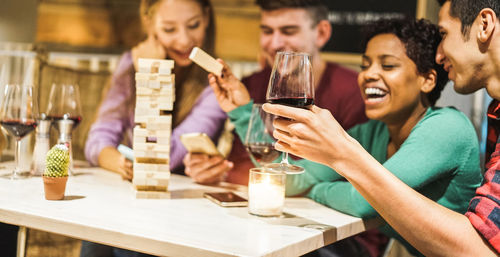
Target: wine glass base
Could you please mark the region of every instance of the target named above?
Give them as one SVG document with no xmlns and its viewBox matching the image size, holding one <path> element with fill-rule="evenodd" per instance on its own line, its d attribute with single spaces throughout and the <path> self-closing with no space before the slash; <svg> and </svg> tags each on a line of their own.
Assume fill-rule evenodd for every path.
<svg viewBox="0 0 500 257">
<path fill-rule="evenodd" d="M 272 163 L 264 165 L 264 169 L 265 168 L 274 172 L 282 172 L 291 175 L 304 173 L 305 169 L 299 166 L 294 165 L 290 164 L 282 163 Z"/>
<path fill-rule="evenodd" d="M 10 174 L 5 174 L 1 176 L 0 177 L 6 179 L 15 180 L 26 179 L 32 177 L 32 175 L 29 171 L 26 171 L 22 172 L 14 172 Z"/>
</svg>

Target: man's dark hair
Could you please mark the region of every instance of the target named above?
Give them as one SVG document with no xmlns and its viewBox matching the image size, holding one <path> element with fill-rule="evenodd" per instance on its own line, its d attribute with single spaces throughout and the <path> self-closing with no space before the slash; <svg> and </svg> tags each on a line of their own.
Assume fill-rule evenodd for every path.
<svg viewBox="0 0 500 257">
<path fill-rule="evenodd" d="M 457 18 L 461 21 L 461 29 L 462 33 L 466 39 L 468 39 L 471 26 L 474 21 L 481 10 L 485 8 L 491 8 L 499 18 L 500 12 L 500 1 L 497 0 L 438 0 L 439 4 L 442 5 L 446 2 L 449 1 L 451 2 L 450 11 L 450 16 Z"/>
<path fill-rule="evenodd" d="M 256 0 L 256 4 L 264 11 L 273 11 L 278 9 L 287 8 L 295 8 L 306 9 L 310 16 L 313 21 L 313 25 L 317 25 L 321 20 L 328 20 L 328 9 L 323 0 Z"/>
<path fill-rule="evenodd" d="M 418 73 L 425 74 L 433 70 L 437 73 L 436 85 L 432 91 L 427 93 L 427 97 L 432 107 L 439 98 L 444 87 L 448 81 L 448 74 L 443 68 L 443 66 L 436 63 L 435 59 L 437 48 L 441 41 L 441 37 L 437 26 L 424 19 L 414 20 L 416 19 L 382 19 L 367 25 L 364 29 L 363 49 L 365 49 L 369 41 L 374 37 L 381 34 L 393 34 L 403 43 L 406 49 L 406 54 L 416 65 Z"/>
</svg>

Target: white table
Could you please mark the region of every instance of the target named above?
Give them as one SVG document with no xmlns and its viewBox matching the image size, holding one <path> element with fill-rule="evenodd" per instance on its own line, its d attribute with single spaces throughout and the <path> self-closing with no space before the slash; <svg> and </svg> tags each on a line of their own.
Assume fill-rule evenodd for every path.
<svg viewBox="0 0 500 257">
<path fill-rule="evenodd" d="M 79 175 L 69 177 L 64 201 L 49 201 L 44 199 L 43 184 L 41 177 L 35 177 L 23 180 L 0 179 L 0 222 L 41 230 L 99 243 L 156 255 L 169 256 L 298 256 L 331 243 L 361 232 L 375 224 L 365 224 L 361 219 L 343 214 L 304 198 L 286 198 L 284 218 L 263 218 L 249 215 L 246 207 L 223 208 L 202 197 L 202 193 L 208 191 L 224 191 L 224 187 L 231 190 L 245 190 L 245 187 L 224 184 L 223 188 L 203 186 L 193 183 L 188 177 L 173 175 L 170 183 L 171 199 L 135 199 L 130 182 L 122 180 L 118 175 L 98 168 L 82 168 L 77 171 Z"/>
</svg>

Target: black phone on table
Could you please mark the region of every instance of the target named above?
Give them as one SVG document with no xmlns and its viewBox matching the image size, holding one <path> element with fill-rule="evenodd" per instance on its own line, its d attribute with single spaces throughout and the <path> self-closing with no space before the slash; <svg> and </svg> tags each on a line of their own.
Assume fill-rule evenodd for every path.
<svg viewBox="0 0 500 257">
<path fill-rule="evenodd" d="M 202 195 L 206 198 L 207 198 L 221 206 L 226 207 L 243 207 L 248 205 L 248 201 L 242 197 L 232 192 L 207 192 Z"/>
</svg>

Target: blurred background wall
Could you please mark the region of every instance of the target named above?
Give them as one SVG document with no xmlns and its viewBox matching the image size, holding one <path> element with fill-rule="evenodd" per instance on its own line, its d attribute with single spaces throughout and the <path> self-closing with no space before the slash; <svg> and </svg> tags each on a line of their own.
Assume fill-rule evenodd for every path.
<svg viewBox="0 0 500 257">
<path fill-rule="evenodd" d="M 0 41 L 29 42 L 29 43 L 34 42 L 37 26 L 38 0 L 2 0 L 0 11 Z"/>
</svg>

